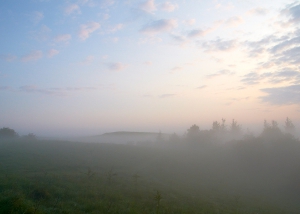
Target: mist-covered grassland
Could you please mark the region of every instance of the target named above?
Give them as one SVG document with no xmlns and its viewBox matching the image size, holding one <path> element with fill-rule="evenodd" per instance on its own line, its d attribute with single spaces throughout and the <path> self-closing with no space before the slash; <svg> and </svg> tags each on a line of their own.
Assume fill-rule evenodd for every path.
<svg viewBox="0 0 300 214">
<path fill-rule="evenodd" d="M 33 134 L 20 137 L 13 129 L 7 128 L 0 129 L 0 213 L 154 213 L 233 213 L 300 213 L 300 142 L 295 136 L 296 130 L 291 120 L 287 119 L 284 124 L 284 129 L 280 129 L 276 121 L 264 122 L 263 128 L 259 134 L 255 135 L 250 132 L 244 131 L 236 121 L 226 124 L 225 119 L 220 122 L 214 121 L 210 130 L 201 130 L 196 124 L 189 127 L 184 135 L 157 133 L 119 132 L 85 138 L 81 138 L 81 142 L 46 140 L 40 139 Z"/>
</svg>

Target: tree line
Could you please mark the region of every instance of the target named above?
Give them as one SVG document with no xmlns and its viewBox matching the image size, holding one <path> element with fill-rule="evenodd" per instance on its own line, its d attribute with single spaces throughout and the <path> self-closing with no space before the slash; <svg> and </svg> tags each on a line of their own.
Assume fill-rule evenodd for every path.
<svg viewBox="0 0 300 214">
<path fill-rule="evenodd" d="M 236 140 L 246 139 L 253 138 L 255 135 L 248 130 L 244 131 L 239 123 L 234 119 L 227 126 L 226 121 L 223 117 L 220 122 L 218 121 L 213 121 L 211 129 L 205 130 L 201 130 L 198 125 L 195 124 L 188 128 L 186 132 L 183 136 L 180 136 L 175 133 L 169 136 L 169 143 L 176 143 L 201 144 L 209 143 L 211 144 L 225 142 Z M 284 123 L 284 131 L 281 130 L 277 122 L 273 120 L 270 122 L 264 120 L 263 126 L 263 130 L 258 137 L 259 137 L 266 141 L 271 141 L 279 138 L 285 136 L 293 137 L 296 132 L 295 126 L 290 118 L 287 117 Z M 13 129 L 6 127 L 0 128 L 0 140 L 7 139 L 17 139 L 36 140 L 36 135 L 32 133 L 25 135 L 21 136 Z M 156 140 L 158 143 L 165 141 L 163 137 L 161 132 L 159 132 Z"/>
<path fill-rule="evenodd" d="M 248 130 L 243 130 L 241 126 L 234 118 L 228 126 L 226 123 L 226 121 L 223 117 L 220 122 L 214 120 L 210 129 L 203 130 L 202 131 L 198 125 L 194 124 L 189 128 L 183 136 L 180 136 L 175 133 L 171 135 L 169 139 L 169 143 L 175 142 L 180 143 L 186 143 L 191 145 L 215 144 L 233 141 L 246 140 L 251 138 L 255 138 L 254 134 Z M 283 137 L 295 138 L 296 130 L 295 126 L 291 119 L 287 117 L 284 123 L 284 132 L 279 127 L 277 121 L 273 120 L 270 122 L 264 119 L 263 125 L 263 129 L 261 133 L 256 137 L 261 140 L 270 142 L 276 140 L 280 139 Z"/>
</svg>

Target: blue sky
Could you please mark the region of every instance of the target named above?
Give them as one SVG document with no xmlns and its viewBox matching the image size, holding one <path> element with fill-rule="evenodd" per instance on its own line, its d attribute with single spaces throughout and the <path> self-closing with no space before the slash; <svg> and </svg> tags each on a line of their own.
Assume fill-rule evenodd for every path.
<svg viewBox="0 0 300 214">
<path fill-rule="evenodd" d="M 213 121 L 225 118 L 229 123 L 233 118 L 246 127 L 262 126 L 263 119 L 277 120 L 281 125 L 288 115 L 296 124 L 300 122 L 300 57 L 300 2 L 283 0 L 250 1 L 242 0 L 189 0 L 160 1 L 156 0 L 73 0 L 33 0 L 23 1 L 11 0 L 2 2 L 0 6 L 0 46 L 0 126 L 10 127 L 22 133 L 34 132 L 38 135 L 79 135 L 100 134 L 107 131 L 147 131 L 182 132 L 195 123 L 202 128 L 209 128 Z"/>
</svg>

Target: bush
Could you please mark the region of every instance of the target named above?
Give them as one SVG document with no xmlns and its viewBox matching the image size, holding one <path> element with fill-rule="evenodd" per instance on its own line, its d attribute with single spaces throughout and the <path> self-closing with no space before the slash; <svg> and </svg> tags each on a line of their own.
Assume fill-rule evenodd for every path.
<svg viewBox="0 0 300 214">
<path fill-rule="evenodd" d="M 32 133 L 30 133 L 27 135 L 22 136 L 23 141 L 24 140 L 33 141 L 37 140 L 36 136 Z"/>
<path fill-rule="evenodd" d="M 2 127 L 4 128 L 0 129 L 0 139 L 14 138 L 18 137 L 18 134 L 15 132 L 16 131 L 7 127 Z"/>
</svg>

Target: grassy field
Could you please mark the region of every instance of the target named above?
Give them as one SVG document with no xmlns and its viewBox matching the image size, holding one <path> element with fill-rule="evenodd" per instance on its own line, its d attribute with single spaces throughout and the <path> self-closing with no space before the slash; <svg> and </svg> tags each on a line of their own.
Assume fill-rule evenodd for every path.
<svg viewBox="0 0 300 214">
<path fill-rule="evenodd" d="M 279 176 L 273 171 L 264 170 L 266 166 L 259 161 L 265 154 L 255 153 L 255 158 L 248 159 L 247 154 L 243 154 L 243 150 L 237 147 L 200 149 L 169 147 L 152 147 L 106 144 L 51 141 L 24 141 L 16 140 L 0 142 L 0 213 L 20 213 L 24 214 L 35 213 L 132 213 L 140 214 L 173 213 L 201 213 L 205 214 L 214 213 L 218 214 L 229 213 L 235 214 L 242 213 L 275 213 L 299 213 L 295 197 L 288 194 L 289 190 L 286 180 L 282 181 L 286 172 L 282 172 Z"/>
</svg>

